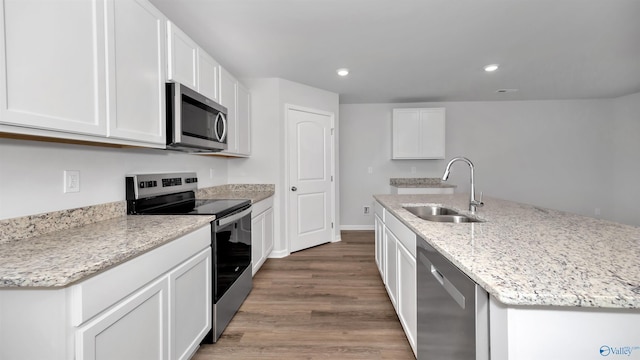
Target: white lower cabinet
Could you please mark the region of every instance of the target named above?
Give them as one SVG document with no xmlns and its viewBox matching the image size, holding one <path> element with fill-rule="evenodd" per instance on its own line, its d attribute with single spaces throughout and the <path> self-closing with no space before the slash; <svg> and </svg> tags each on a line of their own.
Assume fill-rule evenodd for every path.
<svg viewBox="0 0 640 360">
<path fill-rule="evenodd" d="M 414 352 L 416 352 L 417 328 L 417 287 L 416 258 L 402 243 L 398 242 L 397 247 L 397 265 L 398 287 L 397 306 L 396 308 L 399 318 Z"/>
<path fill-rule="evenodd" d="M 417 314 L 416 251 L 415 247 L 416 237 L 413 232 L 396 218 L 385 210 L 380 204 L 375 202 L 375 234 L 376 262 L 379 269 L 388 294 L 414 353 L 416 355 L 417 325 Z"/>
<path fill-rule="evenodd" d="M 253 204 L 252 213 L 252 228 L 251 232 L 252 242 L 252 275 L 255 275 L 260 268 L 262 266 L 273 249 L 274 245 L 274 236 L 273 227 L 274 223 L 273 212 L 273 198 L 272 197 Z"/>
<path fill-rule="evenodd" d="M 210 249 L 206 249 L 170 272 L 168 277 L 169 281 L 170 306 L 169 310 L 170 318 L 170 331 L 172 335 L 170 345 L 170 359 L 188 359 L 195 353 L 201 341 L 212 327 L 212 290 L 207 284 L 212 284 L 212 266 Z"/>
<path fill-rule="evenodd" d="M 130 359 L 141 360 L 188 359 L 194 354 L 200 342 L 211 328 L 212 289 L 211 228 L 207 225 L 157 248 L 68 287 L 51 289 L 0 289 L 0 359 L 24 360 L 39 359 L 64 360 L 79 359 L 92 360 Z"/>
<path fill-rule="evenodd" d="M 398 310 L 397 301 L 398 279 L 397 256 L 397 245 L 398 241 L 394 234 L 389 229 L 385 227 L 384 238 L 384 259 L 385 264 L 384 283 L 392 303 L 394 307 Z"/>
<path fill-rule="evenodd" d="M 384 253 L 383 248 L 384 244 L 383 240 L 384 236 L 384 224 L 382 219 L 377 213 L 374 215 L 375 235 L 375 258 L 376 264 L 382 277 L 384 273 L 384 259 L 383 255 Z"/>
<path fill-rule="evenodd" d="M 87 360 L 114 359 L 168 359 L 168 329 L 165 325 L 168 321 L 168 281 L 165 277 L 139 291 L 95 319 L 80 327 L 76 333 L 76 358 Z"/>
</svg>

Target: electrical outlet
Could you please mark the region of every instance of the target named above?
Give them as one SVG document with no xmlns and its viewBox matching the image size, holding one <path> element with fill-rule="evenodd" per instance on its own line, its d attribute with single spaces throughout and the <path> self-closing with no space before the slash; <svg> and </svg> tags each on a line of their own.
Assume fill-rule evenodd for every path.
<svg viewBox="0 0 640 360">
<path fill-rule="evenodd" d="M 368 174 L 373 174 L 373 167 L 369 166 L 371 167 L 368 167 Z"/>
<path fill-rule="evenodd" d="M 64 170 L 64 193 L 71 193 L 80 191 L 80 172 L 76 170 Z"/>
<path fill-rule="evenodd" d="M 363 214 L 366 215 L 370 215 L 370 207 L 368 206 L 363 206 Z"/>
<path fill-rule="evenodd" d="M 414 174 L 416 173 L 416 168 L 417 167 L 413 166 L 411 168 L 411 173 Z"/>
<path fill-rule="evenodd" d="M 210 179 L 213 179 L 215 174 L 215 172 L 213 168 L 210 168 Z"/>
</svg>

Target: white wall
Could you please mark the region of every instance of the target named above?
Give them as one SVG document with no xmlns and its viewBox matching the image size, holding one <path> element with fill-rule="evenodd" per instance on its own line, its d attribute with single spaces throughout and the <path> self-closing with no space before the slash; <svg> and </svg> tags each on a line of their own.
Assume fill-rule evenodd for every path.
<svg viewBox="0 0 640 360">
<path fill-rule="evenodd" d="M 612 165 L 612 171 L 605 174 L 613 179 L 613 218 L 622 222 L 640 226 L 640 108 L 640 93 L 615 99 L 615 114 L 613 126 L 613 152 L 608 160 Z"/>
<path fill-rule="evenodd" d="M 226 184 L 228 179 L 226 158 L 185 154 L 177 152 L 151 149 L 123 149 L 6 139 L 0 139 L 0 219 L 4 219 L 60 210 L 125 200 L 124 178 L 126 174 L 152 172 L 177 171 L 197 171 L 199 179 L 199 187 L 205 187 Z M 63 170 L 80 170 L 80 193 L 63 193 Z M 214 177 L 210 179 L 210 169 L 214 169 Z"/>
<path fill-rule="evenodd" d="M 262 78 L 258 79 L 245 79 L 241 81 L 250 89 L 252 98 L 252 150 L 251 157 L 247 159 L 229 159 L 229 182 L 234 183 L 257 182 L 275 183 L 276 193 L 274 197 L 274 225 L 275 240 L 273 256 L 286 256 L 289 252 L 288 242 L 285 236 L 286 217 L 285 210 L 285 203 L 288 190 L 286 186 L 287 180 L 285 176 L 285 135 L 284 110 L 286 104 L 290 104 L 334 113 L 336 117 L 336 128 L 338 124 L 339 99 L 338 94 L 277 78 Z M 337 213 L 336 222 L 340 219 Z M 336 205 L 339 198 L 335 197 Z"/>
<path fill-rule="evenodd" d="M 635 223 L 614 213 L 612 198 L 614 183 L 610 175 L 614 165 L 611 161 L 614 143 L 624 136 L 638 151 L 638 109 L 636 96 L 627 100 L 621 99 L 618 107 L 626 109 L 626 120 L 615 121 L 614 100 L 463 102 L 403 104 L 341 104 L 340 140 L 341 152 L 341 207 L 343 228 L 365 228 L 373 226 L 373 217 L 362 215 L 362 205 L 372 205 L 372 194 L 389 192 L 389 177 L 440 177 L 448 159 L 457 156 L 466 156 L 474 162 L 476 173 L 476 192 L 484 191 L 485 195 L 592 216 L 598 208 L 603 218 Z M 446 160 L 391 160 L 391 112 L 394 107 L 446 107 Z M 456 192 L 468 192 L 469 171 L 465 164 L 455 164 L 449 182 L 459 186 Z M 633 153 L 618 152 L 630 175 L 638 175 L 638 167 L 633 167 Z M 616 186 L 628 196 L 632 188 L 619 180 Z M 614 122 L 618 126 L 625 135 L 614 133 Z M 373 167 L 373 174 L 366 173 L 369 166 Z M 411 167 L 417 167 L 416 174 L 411 173 Z M 640 202 L 636 191 L 635 202 Z"/>
</svg>

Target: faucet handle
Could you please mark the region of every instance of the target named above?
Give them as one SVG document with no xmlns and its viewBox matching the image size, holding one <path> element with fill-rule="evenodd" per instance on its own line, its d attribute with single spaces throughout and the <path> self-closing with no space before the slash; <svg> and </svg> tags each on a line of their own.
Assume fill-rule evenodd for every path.
<svg viewBox="0 0 640 360">
<path fill-rule="evenodd" d="M 478 200 L 474 200 L 471 204 L 471 205 L 475 205 L 477 207 L 481 207 L 485 204 L 482 202 L 483 192 L 481 192 Z"/>
</svg>

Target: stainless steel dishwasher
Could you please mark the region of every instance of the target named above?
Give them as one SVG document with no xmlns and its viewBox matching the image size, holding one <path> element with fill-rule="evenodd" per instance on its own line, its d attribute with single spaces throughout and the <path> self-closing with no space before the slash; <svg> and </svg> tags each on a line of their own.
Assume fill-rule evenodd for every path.
<svg viewBox="0 0 640 360">
<path fill-rule="evenodd" d="M 423 239 L 417 237 L 416 247 L 417 251 L 417 309 L 418 313 L 417 356 L 418 360 L 489 360 L 488 293 L 463 273 L 459 269 L 440 254 Z"/>
</svg>

